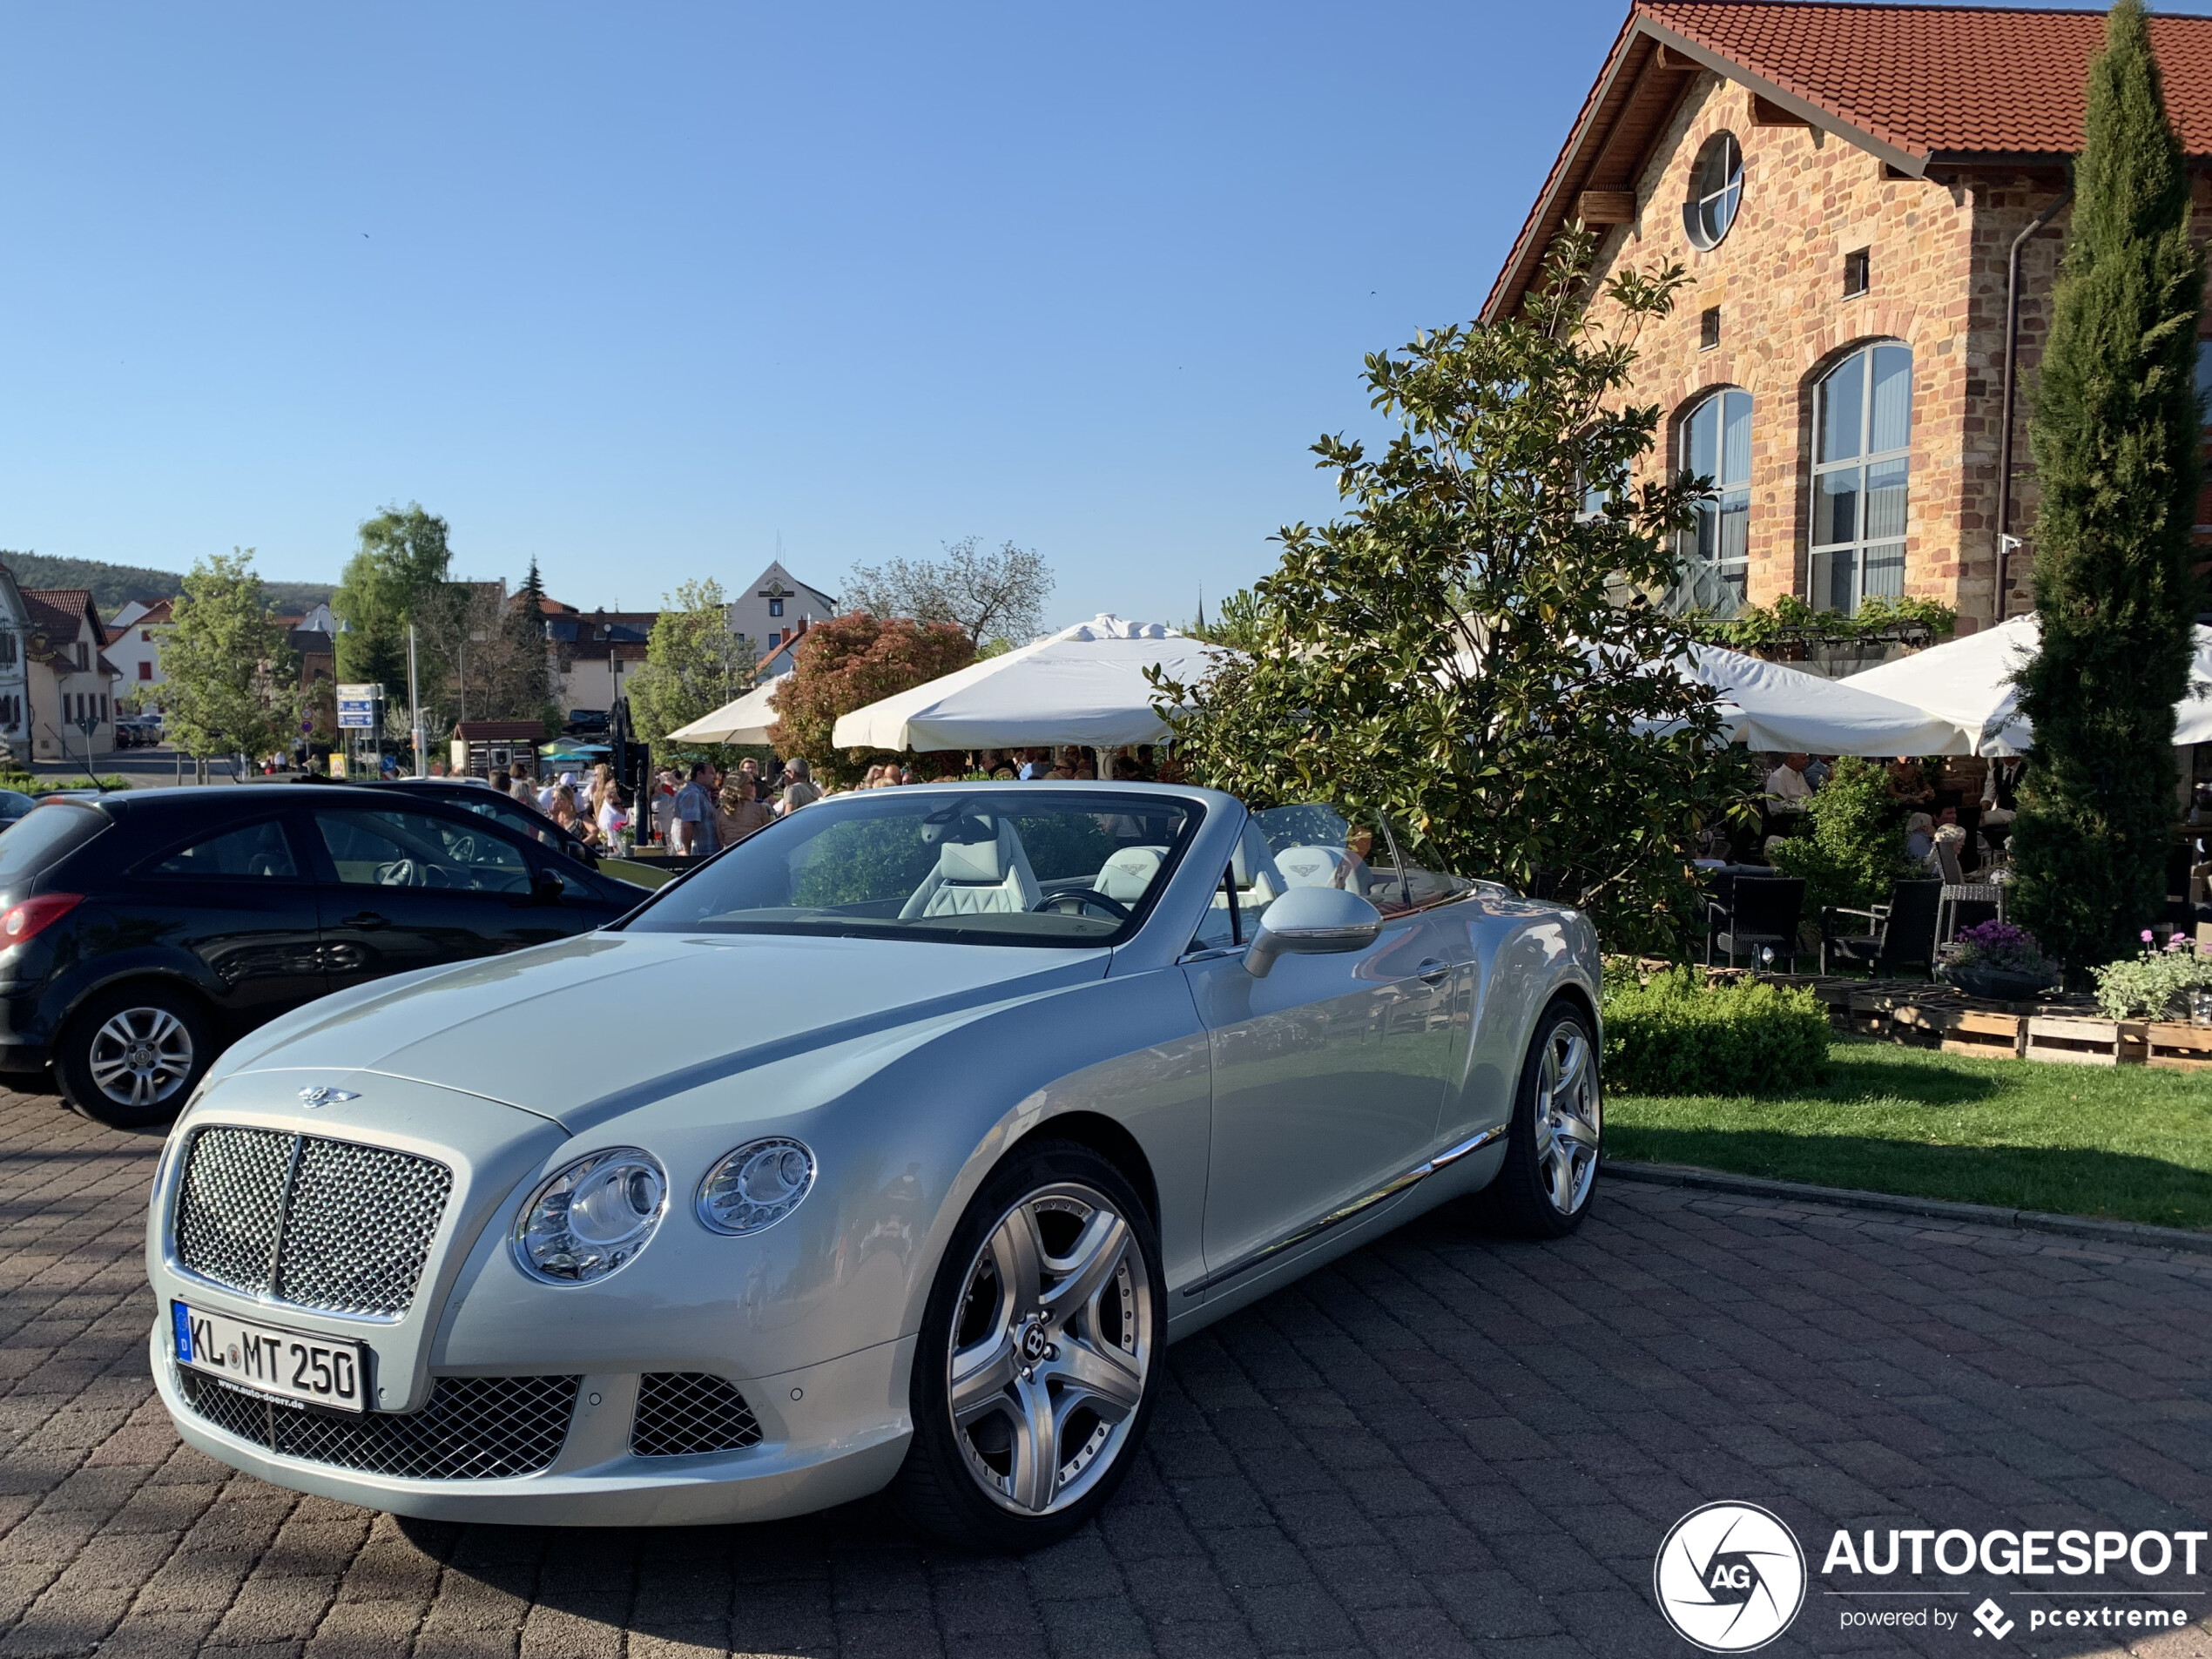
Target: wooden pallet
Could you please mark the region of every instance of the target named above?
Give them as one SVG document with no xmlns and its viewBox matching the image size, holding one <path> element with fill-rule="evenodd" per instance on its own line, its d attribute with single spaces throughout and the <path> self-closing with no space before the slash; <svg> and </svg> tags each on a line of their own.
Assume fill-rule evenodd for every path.
<svg viewBox="0 0 2212 1659">
<path fill-rule="evenodd" d="M 1894 1009 L 1891 1018 L 1901 1038 L 1940 1049 L 1943 1052 L 1988 1058 L 2018 1058 L 2026 1049 L 2026 1021 L 2021 1015 L 1956 1006 L 1912 1004 Z"/>
<path fill-rule="evenodd" d="M 2032 1060 L 2101 1066 L 2143 1064 L 2148 1055 L 2148 1022 L 2033 1016 L 2027 1019 L 2024 1057 Z"/>
<path fill-rule="evenodd" d="M 2212 1027 L 2181 1022 L 2150 1022 L 2147 1028 L 2148 1064 L 2155 1068 L 2194 1071 L 2212 1070 Z"/>
</svg>

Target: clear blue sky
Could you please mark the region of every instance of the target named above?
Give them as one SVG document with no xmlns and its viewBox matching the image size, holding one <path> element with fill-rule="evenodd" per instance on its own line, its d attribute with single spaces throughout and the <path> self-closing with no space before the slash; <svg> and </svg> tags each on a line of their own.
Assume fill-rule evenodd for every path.
<svg viewBox="0 0 2212 1659">
<path fill-rule="evenodd" d="M 646 607 L 689 576 L 746 582 L 782 543 L 792 570 L 834 591 L 853 563 L 923 555 L 966 533 L 1037 547 L 1056 568 L 1055 622 L 1098 610 L 1174 620 L 1267 569 L 1276 526 L 1332 512 L 1334 492 L 1305 451 L 1317 433 L 1365 425 L 1361 354 L 1474 314 L 1625 11 L 1622 0 L 1196 5 L 16 5 L 0 34 L 0 547 L 172 568 L 244 544 L 268 577 L 334 580 L 361 521 L 387 502 L 418 500 L 451 522 L 460 574 L 516 577 L 535 554 L 554 592 L 577 604 Z"/>
</svg>

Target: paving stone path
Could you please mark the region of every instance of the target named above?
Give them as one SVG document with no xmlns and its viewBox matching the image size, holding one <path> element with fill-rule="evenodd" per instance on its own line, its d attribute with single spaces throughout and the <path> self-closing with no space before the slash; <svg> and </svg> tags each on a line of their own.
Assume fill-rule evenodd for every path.
<svg viewBox="0 0 2212 1659">
<path fill-rule="evenodd" d="M 1545 1248 L 1481 1237 L 1452 1213 L 1426 1218 L 1171 1351 L 1168 1390 L 1143 1459 L 1099 1527 L 1020 1562 L 959 1559 L 921 1546 L 873 1502 L 795 1524 L 636 1534 L 416 1526 L 266 1487 L 181 1447 L 154 1399 L 146 1369 L 141 1209 L 159 1143 L 82 1123 L 47 1095 L 0 1094 L 0 1656 L 1062 1656 L 1317 1654 L 1687 1655 L 1651 1602 L 1653 1552 L 1672 1522 L 1703 1501 L 1742 1498 L 1779 1513 L 1815 1559 L 1836 1527 L 2203 1528 L 2212 1518 L 2212 1259 L 1615 1182 L 1575 1239 Z M 1998 1659 L 1998 1644 L 1954 1633 L 1845 1631 L 1819 1580 L 1794 1629 L 1767 1652 L 1921 1652 Z M 2110 1636 L 2031 1636 L 2024 1615 L 2002 1652 L 2069 1655 L 2118 1649 Z M 2212 1645 L 2195 1627 L 2134 1642 L 2161 1659 L 2212 1659 Z M 2017 1587 L 1975 1578 L 1959 1608 Z"/>
</svg>

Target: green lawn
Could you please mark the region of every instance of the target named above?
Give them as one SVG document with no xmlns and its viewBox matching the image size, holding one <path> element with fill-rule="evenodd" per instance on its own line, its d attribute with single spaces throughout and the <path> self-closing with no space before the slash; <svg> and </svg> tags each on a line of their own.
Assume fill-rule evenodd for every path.
<svg viewBox="0 0 2212 1659">
<path fill-rule="evenodd" d="M 1840 1187 L 2212 1230 L 2212 1073 L 2186 1074 L 2135 1067 L 2101 1069 L 2027 1061 L 1971 1059 L 1853 1038 L 1837 1038 L 1829 1083 L 1764 1099 L 1608 1094 L 1606 1138 L 1608 1157 L 1676 1163 Z"/>
</svg>

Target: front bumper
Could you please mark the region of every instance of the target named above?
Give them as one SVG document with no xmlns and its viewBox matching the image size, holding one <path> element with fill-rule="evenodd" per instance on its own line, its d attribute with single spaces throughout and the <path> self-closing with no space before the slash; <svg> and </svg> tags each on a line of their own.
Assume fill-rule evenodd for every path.
<svg viewBox="0 0 2212 1659">
<path fill-rule="evenodd" d="M 557 1526 L 673 1526 L 770 1520 L 819 1511 L 878 1491 L 897 1473 L 911 1435 L 907 1390 L 916 1339 L 905 1337 L 795 1372 L 735 1380 L 760 1424 L 763 1440 L 741 1452 L 642 1458 L 628 1450 L 639 1376 L 626 1372 L 583 1377 L 563 1447 L 549 1468 L 534 1474 L 475 1480 L 415 1480 L 378 1474 L 278 1454 L 226 1432 L 196 1413 L 181 1393 L 165 1308 L 152 1331 L 150 1359 L 160 1396 L 183 1440 L 218 1460 L 276 1485 L 389 1513 L 443 1521 Z"/>
</svg>

